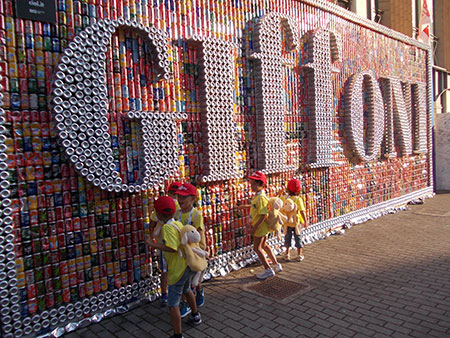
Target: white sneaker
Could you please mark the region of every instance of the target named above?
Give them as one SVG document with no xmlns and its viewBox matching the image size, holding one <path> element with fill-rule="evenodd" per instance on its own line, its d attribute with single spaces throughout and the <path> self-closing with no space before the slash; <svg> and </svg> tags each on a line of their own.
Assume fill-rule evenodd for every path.
<svg viewBox="0 0 450 338">
<path fill-rule="evenodd" d="M 257 278 L 263 280 L 270 278 L 275 276 L 275 273 L 273 269 L 269 268 L 270 269 L 267 269 L 263 272 L 259 274 L 256 275 Z"/>
<path fill-rule="evenodd" d="M 280 263 L 276 264 L 273 268 L 274 272 L 278 273 L 283 271 L 282 265 Z"/>
</svg>

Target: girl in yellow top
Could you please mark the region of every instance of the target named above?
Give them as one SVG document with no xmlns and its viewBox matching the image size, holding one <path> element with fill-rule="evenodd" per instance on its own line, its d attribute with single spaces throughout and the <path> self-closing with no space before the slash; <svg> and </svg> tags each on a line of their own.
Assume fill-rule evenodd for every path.
<svg viewBox="0 0 450 338">
<path fill-rule="evenodd" d="M 259 279 L 264 279 L 275 276 L 275 272 L 282 272 L 282 266 L 278 262 L 271 248 L 267 243 L 267 239 L 266 235 L 270 232 L 267 226 L 266 218 L 268 213 L 268 200 L 263 189 L 267 183 L 267 179 L 264 173 L 257 171 L 253 175 L 249 176 L 250 184 L 252 191 L 256 193 L 250 205 L 250 212 L 252 220 L 252 227 L 250 232 L 253 238 L 254 249 L 265 269 L 265 271 L 255 276 Z M 264 251 L 274 265 L 274 269 L 271 268 L 264 254 Z"/>
<path fill-rule="evenodd" d="M 283 201 L 288 198 L 292 200 L 297 206 L 298 220 L 300 223 L 300 229 L 302 225 L 306 230 L 308 227 L 307 220 L 305 211 L 305 207 L 301 196 L 299 196 L 301 189 L 301 182 L 297 179 L 291 179 L 287 185 L 287 192 L 289 196 L 282 198 Z M 285 243 L 286 250 L 284 256 L 284 260 L 289 260 L 289 253 L 292 241 L 292 236 L 294 236 L 295 244 L 298 254 L 297 261 L 301 262 L 304 258 L 302 253 L 303 245 L 301 241 L 301 233 L 296 234 L 295 227 L 288 227 L 285 236 Z"/>
<path fill-rule="evenodd" d="M 151 247 L 163 251 L 168 265 L 168 303 L 174 333 L 173 337 L 182 337 L 182 326 L 179 305 L 182 294 L 192 308 L 192 320 L 195 325 L 199 325 L 202 321 L 201 316 L 197 309 L 195 298 L 191 290 L 191 282 L 195 273 L 190 270 L 183 256 L 179 254 L 181 247 L 179 232 L 183 226 L 180 222 L 174 220 L 175 206 L 173 199 L 167 196 L 162 196 L 156 200 L 154 206 L 158 220 L 163 223 L 161 235 L 161 242 L 154 241 L 149 238 L 146 243 Z"/>
<path fill-rule="evenodd" d="M 188 183 L 185 183 L 180 186 L 176 192 L 180 208 L 174 215 L 175 220 L 179 221 L 184 225 L 192 225 L 200 233 L 201 237 L 199 245 L 201 249 L 205 250 L 206 246 L 205 233 L 203 223 L 203 218 L 202 213 L 198 209 L 194 208 L 198 193 L 196 187 Z M 204 291 L 201 283 L 199 283 L 196 290 L 196 302 L 198 307 L 204 305 Z M 181 314 L 182 318 L 188 315 L 191 311 L 190 307 L 184 302 L 181 305 Z"/>
<path fill-rule="evenodd" d="M 161 280 L 161 307 L 163 307 L 167 304 L 168 298 L 168 285 L 167 268 L 167 264 L 166 260 L 164 256 L 161 251 L 160 258 Z M 156 211 L 153 211 L 150 217 L 150 228 L 153 236 L 157 242 L 161 242 L 162 229 L 163 223 L 157 219 Z M 174 182 L 169 185 L 168 191 L 168 196 L 174 200 L 176 210 L 180 209 L 178 204 L 176 192 L 182 184 L 181 182 Z"/>
</svg>

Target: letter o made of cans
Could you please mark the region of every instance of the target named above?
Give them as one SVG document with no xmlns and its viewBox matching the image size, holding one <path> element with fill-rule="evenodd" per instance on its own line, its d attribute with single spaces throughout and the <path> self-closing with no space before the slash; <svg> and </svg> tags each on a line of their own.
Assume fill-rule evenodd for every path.
<svg viewBox="0 0 450 338">
<path fill-rule="evenodd" d="M 384 109 L 381 91 L 374 73 L 370 71 L 365 71 L 352 75 L 347 84 L 345 95 L 345 117 L 346 129 L 350 147 L 354 152 L 357 159 L 363 161 L 370 161 L 376 158 L 383 140 L 384 132 Z M 364 131 L 364 112 L 363 89 L 363 83 L 365 86 L 365 92 L 367 96 L 368 116 L 368 128 Z M 365 131 L 367 146 L 364 141 L 364 133 Z"/>
<path fill-rule="evenodd" d="M 123 183 L 114 160 L 109 130 L 107 103 L 108 95 L 106 77 L 106 53 L 110 47 L 112 34 L 118 29 L 135 30 L 153 47 L 152 60 L 157 79 L 169 79 L 170 75 L 168 52 L 168 37 L 164 32 L 154 27 L 146 27 L 139 23 L 128 20 L 111 20 L 105 19 L 88 26 L 75 37 L 65 50 L 56 71 L 52 91 L 54 116 L 59 137 L 65 152 L 79 173 L 90 182 L 104 190 L 113 191 L 127 191 L 131 192 L 143 190 L 156 186 L 174 174 L 178 168 L 175 118 L 172 114 L 159 112 L 131 111 L 124 114 L 126 118 L 140 122 L 140 140 L 141 150 L 139 156 L 139 180 L 133 185 Z M 94 151 L 100 155 L 100 160 L 94 160 L 89 157 Z"/>
</svg>

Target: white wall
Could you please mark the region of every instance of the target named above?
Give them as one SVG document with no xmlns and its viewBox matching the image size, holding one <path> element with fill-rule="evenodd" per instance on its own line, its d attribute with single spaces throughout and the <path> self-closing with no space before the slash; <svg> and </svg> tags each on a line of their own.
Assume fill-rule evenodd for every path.
<svg viewBox="0 0 450 338">
<path fill-rule="evenodd" d="M 444 113 L 442 114 L 436 114 L 435 127 L 435 167 L 436 175 L 435 179 L 436 183 L 436 190 L 450 190 L 450 113 Z"/>
</svg>

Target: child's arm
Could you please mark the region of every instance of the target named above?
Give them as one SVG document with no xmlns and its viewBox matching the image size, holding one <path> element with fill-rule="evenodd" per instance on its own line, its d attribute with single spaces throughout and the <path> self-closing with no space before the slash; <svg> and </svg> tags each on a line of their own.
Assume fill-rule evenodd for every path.
<svg viewBox="0 0 450 338">
<path fill-rule="evenodd" d="M 303 225 L 306 230 L 308 227 L 308 220 L 307 220 L 305 211 L 301 210 L 300 212 L 302 217 L 304 221 L 304 224 Z"/>
<path fill-rule="evenodd" d="M 155 249 L 160 249 L 158 250 L 169 252 L 176 252 L 176 251 L 162 243 L 157 243 L 153 242 L 153 240 L 149 238 L 149 239 L 146 240 L 147 245 Z"/>
<path fill-rule="evenodd" d="M 250 208 L 252 206 L 249 204 L 245 204 L 241 205 L 237 205 L 237 208 L 241 210 L 242 209 Z"/>
<path fill-rule="evenodd" d="M 253 225 L 250 231 L 250 234 L 253 235 L 254 235 L 257 230 L 259 227 L 264 221 L 266 217 L 266 215 L 260 215 L 258 219 L 255 224 L 256 225 Z"/>
</svg>

